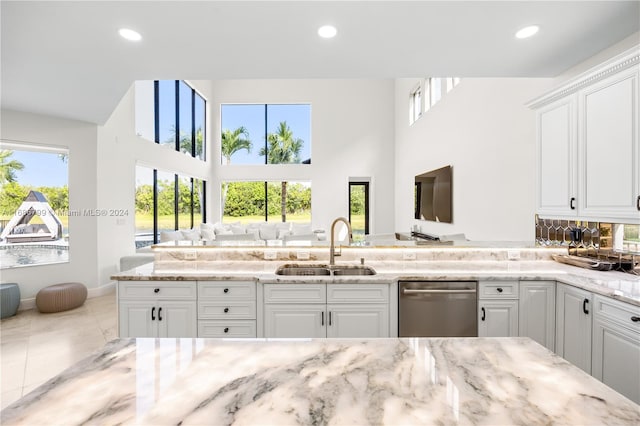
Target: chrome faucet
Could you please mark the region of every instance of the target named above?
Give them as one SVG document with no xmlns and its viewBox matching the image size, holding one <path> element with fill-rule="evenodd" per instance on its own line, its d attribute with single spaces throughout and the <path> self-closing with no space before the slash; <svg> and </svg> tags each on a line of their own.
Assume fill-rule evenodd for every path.
<svg viewBox="0 0 640 426">
<path fill-rule="evenodd" d="M 331 231 L 330 260 L 330 266 L 335 265 L 335 256 L 339 256 L 341 253 L 335 254 L 335 235 L 334 233 L 336 224 L 339 222 L 343 222 L 347 226 L 349 239 L 349 243 L 353 242 L 352 241 L 352 229 L 350 224 L 348 220 L 344 217 L 337 217 L 333 222 L 331 226 Z"/>
</svg>

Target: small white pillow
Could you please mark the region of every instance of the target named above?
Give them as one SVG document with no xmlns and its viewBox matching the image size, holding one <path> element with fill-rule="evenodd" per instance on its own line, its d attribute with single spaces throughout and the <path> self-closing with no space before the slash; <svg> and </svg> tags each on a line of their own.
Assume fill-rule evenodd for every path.
<svg viewBox="0 0 640 426">
<path fill-rule="evenodd" d="M 182 233 L 179 231 L 161 231 L 160 234 L 160 242 L 178 241 L 182 239 L 183 237 Z"/>
<path fill-rule="evenodd" d="M 311 224 L 294 224 L 296 223 L 292 224 L 292 235 L 307 235 L 313 233 L 312 227 Z"/>
<path fill-rule="evenodd" d="M 278 230 L 277 233 L 277 239 L 283 239 L 287 236 L 291 235 L 291 231 L 289 230 Z"/>
<path fill-rule="evenodd" d="M 231 224 L 230 229 L 233 234 L 245 234 L 247 233 L 245 227 L 241 225 L 232 225 Z"/>
<path fill-rule="evenodd" d="M 258 228 L 250 228 L 248 227 L 246 233 L 254 235 L 254 239 L 256 240 L 260 239 L 260 235 L 259 230 Z"/>
<path fill-rule="evenodd" d="M 232 235 L 233 233 L 230 229 L 224 228 L 220 228 L 222 229 L 216 229 L 216 233 L 215 231 L 216 236 L 223 235 Z"/>
<path fill-rule="evenodd" d="M 260 239 L 267 240 L 275 240 L 277 236 L 277 230 L 275 226 L 276 225 L 264 225 L 259 227 L 259 235 Z"/>
<path fill-rule="evenodd" d="M 182 239 L 190 241 L 199 241 L 201 237 L 200 233 L 198 229 L 192 229 L 190 230 L 181 230 L 182 235 Z"/>
<path fill-rule="evenodd" d="M 206 223 L 202 223 L 200 226 L 200 233 L 203 240 L 209 240 L 207 241 L 215 240 L 215 228 L 211 225 Z"/>
</svg>

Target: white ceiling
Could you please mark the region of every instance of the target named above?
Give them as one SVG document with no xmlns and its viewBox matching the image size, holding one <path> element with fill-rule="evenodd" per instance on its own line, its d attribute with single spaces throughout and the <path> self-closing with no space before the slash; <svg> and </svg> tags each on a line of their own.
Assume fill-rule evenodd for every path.
<svg viewBox="0 0 640 426">
<path fill-rule="evenodd" d="M 640 29 L 640 1 L 252 1 L 109 1 L 43 2 L 1 1 L 2 107 L 100 123 L 104 123 L 132 82 L 138 79 L 318 78 L 387 78 L 429 76 L 493 77 L 552 77 Z M 513 36 L 516 30 L 531 23 L 541 26 L 539 34 L 528 40 L 518 40 Z M 119 38 L 117 30 L 122 27 L 133 28 L 142 34 L 143 40 L 137 44 Z M 331 40 L 320 39 L 316 33 L 318 26 L 333 23 L 338 29 L 338 36 Z"/>
</svg>

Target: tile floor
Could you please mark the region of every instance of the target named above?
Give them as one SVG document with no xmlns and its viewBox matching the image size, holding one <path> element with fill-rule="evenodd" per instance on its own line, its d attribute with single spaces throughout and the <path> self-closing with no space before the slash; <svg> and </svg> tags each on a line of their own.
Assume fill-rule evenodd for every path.
<svg viewBox="0 0 640 426">
<path fill-rule="evenodd" d="M 87 299 L 84 305 L 76 309 L 60 313 L 42 314 L 35 309 L 19 312 L 16 316 L 0 320 L 0 373 L 1 377 L 0 394 L 0 408 L 4 408 L 46 381 L 91 353 L 103 347 L 106 342 L 117 337 L 116 322 L 116 296 L 114 292 L 103 296 Z"/>
</svg>

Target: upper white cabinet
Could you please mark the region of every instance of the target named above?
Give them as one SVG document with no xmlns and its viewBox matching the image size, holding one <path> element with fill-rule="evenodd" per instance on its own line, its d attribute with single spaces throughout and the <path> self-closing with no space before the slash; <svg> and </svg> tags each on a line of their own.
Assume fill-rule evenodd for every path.
<svg viewBox="0 0 640 426">
<path fill-rule="evenodd" d="M 537 111 L 537 167 L 536 212 L 545 217 L 566 217 L 585 220 L 640 223 L 640 146 L 638 137 L 640 85 L 640 72 L 638 68 L 640 49 L 637 47 L 575 78 L 559 88 L 533 101 L 529 105 Z"/>
</svg>

